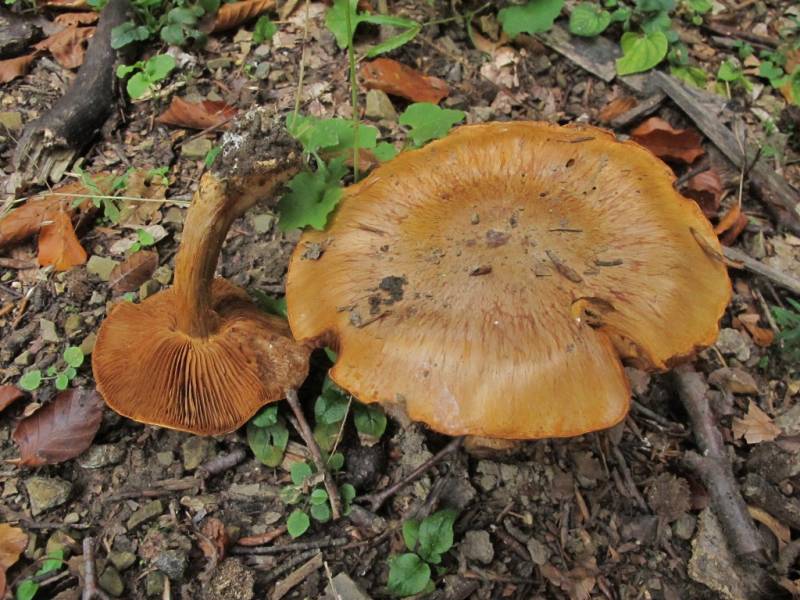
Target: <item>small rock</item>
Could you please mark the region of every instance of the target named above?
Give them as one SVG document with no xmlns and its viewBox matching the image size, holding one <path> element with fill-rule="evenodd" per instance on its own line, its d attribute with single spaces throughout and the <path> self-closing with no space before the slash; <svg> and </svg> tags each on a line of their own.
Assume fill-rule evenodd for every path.
<svg viewBox="0 0 800 600">
<path fill-rule="evenodd" d="M 96 255 L 92 255 L 85 266 L 88 272 L 95 275 L 103 281 L 109 281 L 113 269 L 117 266 L 118 262 L 109 258 Z"/>
<path fill-rule="evenodd" d="M 75 524 L 80 521 L 80 517 L 78 513 L 74 512 L 70 512 L 64 517 L 63 522 L 64 524 L 69 525 Z"/>
<path fill-rule="evenodd" d="M 127 551 L 113 551 L 109 553 L 108 557 L 111 563 L 120 571 L 124 571 L 133 565 L 136 561 L 136 556 L 134 553 Z"/>
<path fill-rule="evenodd" d="M 210 59 L 206 61 L 206 65 L 209 70 L 215 70 L 223 68 L 229 68 L 232 64 L 232 59 L 228 57 L 217 57 L 219 58 Z"/>
<path fill-rule="evenodd" d="M 392 121 L 397 121 L 397 113 L 390 99 L 386 93 L 380 90 L 375 89 L 367 91 L 365 114 L 368 118 L 381 119 Z"/>
<path fill-rule="evenodd" d="M 183 467 L 188 471 L 194 470 L 210 457 L 213 453 L 215 444 L 214 440 L 206 437 L 194 436 L 190 436 L 182 443 L 181 447 L 183 458 Z"/>
<path fill-rule="evenodd" d="M 370 596 L 344 572 L 339 572 L 329 583 L 327 587 L 327 592 L 326 599 L 331 600 L 371 600 Z"/>
<path fill-rule="evenodd" d="M 139 299 L 142 301 L 156 293 L 160 290 L 160 285 L 156 280 L 150 279 L 141 285 L 138 291 L 139 295 Z"/>
<path fill-rule="evenodd" d="M 187 142 L 181 146 L 181 153 L 182 157 L 192 160 L 200 160 L 204 159 L 213 146 L 212 141 L 202 137 Z"/>
<path fill-rule="evenodd" d="M 82 342 L 80 346 L 81 350 L 83 351 L 84 355 L 89 355 L 92 353 L 96 340 L 96 334 L 93 332 L 86 336 Z"/>
<path fill-rule="evenodd" d="M 72 337 L 82 329 L 83 325 L 83 320 L 79 314 L 71 313 L 64 321 L 63 328 L 65 333 L 68 338 Z"/>
<path fill-rule="evenodd" d="M 127 522 L 127 528 L 130 530 L 145 522 L 153 519 L 162 514 L 164 510 L 162 502 L 159 500 L 153 500 L 140 508 L 131 515 Z"/>
<path fill-rule="evenodd" d="M 40 329 L 40 335 L 44 341 L 48 342 L 52 342 L 56 343 L 60 341 L 60 338 L 56 330 L 55 324 L 52 321 L 42 318 L 39 319 Z"/>
<path fill-rule="evenodd" d="M 121 447 L 113 444 L 101 444 L 92 446 L 79 457 L 77 462 L 82 468 L 89 469 L 96 469 L 118 464 L 123 460 L 125 453 Z"/>
<path fill-rule="evenodd" d="M 264 234 L 270 231 L 275 221 L 275 216 L 270 213 L 253 214 L 250 218 L 250 221 L 256 233 L 260 234 Z"/>
<path fill-rule="evenodd" d="M 758 394 L 758 387 L 756 382 L 752 375 L 743 369 L 726 367 L 713 371 L 708 377 L 708 382 L 718 388 L 736 394 L 748 394 L 753 395 Z"/>
<path fill-rule="evenodd" d="M 546 564 L 551 554 L 550 550 L 541 542 L 536 537 L 531 537 L 527 543 L 527 548 L 533 562 L 539 566 Z"/>
<path fill-rule="evenodd" d="M 673 525 L 673 533 L 678 538 L 686 541 L 690 540 L 695 530 L 696 522 L 696 518 L 691 514 L 685 513 L 677 519 Z"/>
<path fill-rule="evenodd" d="M 751 352 L 748 340 L 742 333 L 735 329 L 728 328 L 721 329 L 715 345 L 723 355 L 729 356 L 733 356 L 742 362 L 746 362 L 750 357 Z"/>
<path fill-rule="evenodd" d="M 271 67 L 267 61 L 259 62 L 254 73 L 254 77 L 257 79 L 262 80 L 266 79 L 269 76 Z M 256 55 L 258 55 L 259 49 L 264 48 L 269 52 L 269 48 L 262 45 L 256 48 Z"/>
<path fill-rule="evenodd" d="M 174 206 L 169 208 L 168 208 L 162 219 L 163 223 L 181 224 L 183 223 L 186 210 Z"/>
<path fill-rule="evenodd" d="M 157 597 L 161 597 L 163 593 L 165 584 L 164 582 L 165 578 L 163 573 L 156 571 L 151 571 L 146 575 L 145 582 L 145 592 L 148 597 L 156 596 Z"/>
<path fill-rule="evenodd" d="M 181 581 L 188 566 L 188 559 L 185 553 L 179 550 L 173 549 L 163 551 L 157 555 L 153 561 L 153 565 L 165 574 L 170 580 Z"/>
<path fill-rule="evenodd" d="M 63 504 L 68 500 L 72 487 L 71 483 L 58 478 L 51 478 L 34 476 L 29 478 L 25 482 L 25 486 L 27 490 L 30 502 L 32 516 L 36 516 L 47 510 L 54 508 Z"/>
<path fill-rule="evenodd" d="M 158 267 L 153 274 L 153 279 L 163 286 L 166 286 L 170 284 L 172 280 L 173 272 L 171 268 L 167 265 L 163 265 Z"/>
<path fill-rule="evenodd" d="M 117 569 L 114 566 L 108 565 L 98 579 L 98 583 L 101 588 L 109 594 L 115 597 L 121 596 L 124 590 L 124 584 Z"/>
<path fill-rule="evenodd" d="M 174 461 L 174 455 L 172 451 L 163 451 L 156 454 L 157 461 L 161 466 L 166 467 L 170 466 Z"/>
<path fill-rule="evenodd" d="M 30 352 L 26 350 L 19 354 L 14 360 L 14 364 L 20 366 L 28 366 L 32 364 L 34 357 Z"/>
<path fill-rule="evenodd" d="M 491 563 L 494 557 L 494 552 L 493 547 L 489 533 L 484 530 L 475 530 L 471 531 L 467 531 L 461 544 L 460 548 L 464 555 L 467 559 L 477 561 L 485 565 Z"/>
<path fill-rule="evenodd" d="M 12 133 L 22 129 L 22 124 L 21 113 L 14 111 L 0 111 L 0 132 L 4 128 Z"/>
<path fill-rule="evenodd" d="M 92 294 L 88 302 L 95 305 L 104 303 L 106 299 L 106 295 L 96 290 L 92 292 Z M 109 275 L 110 277 L 110 270 Z"/>
</svg>

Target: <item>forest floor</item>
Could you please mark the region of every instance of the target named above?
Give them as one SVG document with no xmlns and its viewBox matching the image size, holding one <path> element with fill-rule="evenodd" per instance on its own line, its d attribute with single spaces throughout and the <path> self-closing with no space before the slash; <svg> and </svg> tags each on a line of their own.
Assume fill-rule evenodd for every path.
<svg viewBox="0 0 800 600">
<path fill-rule="evenodd" d="M 360 7 L 425 24 L 412 39 L 385 55 L 419 72 L 389 89 L 385 73 L 364 71 L 365 52 L 398 32 L 387 24 L 359 26 L 354 47 L 360 63 L 358 103 L 363 123 L 378 127 L 381 142 L 401 144 L 408 132 L 397 116 L 437 82 L 416 79 L 419 73 L 447 82 L 441 108 L 464 111 L 464 121 L 523 120 L 590 124 L 613 129 L 620 138 L 631 136 L 670 162 L 685 194 L 698 200 L 725 243 L 784 276 L 757 276 L 747 269 L 730 269 L 734 292 L 715 345 L 701 352 L 692 363 L 704 380 L 739 491 L 754 521 L 763 558 L 754 572 L 736 556 L 711 507 L 709 490 L 685 458 L 699 446 L 672 376 L 627 369 L 633 392 L 633 410 L 618 427 L 574 438 L 522 442 L 506 450 L 459 448 L 373 513 L 361 506 L 339 521 L 316 521 L 295 540 L 287 531 L 287 490 L 303 494 L 311 488 L 291 466 L 308 456 L 294 428 L 280 467 L 269 467 L 254 456 L 246 430 L 210 438 L 148 426 L 76 402 L 96 403 L 90 358 L 98 329 L 112 304 L 146 297 L 171 284 L 186 208 L 231 119 L 260 104 L 288 114 L 299 100 L 301 115 L 352 118 L 348 55 L 325 24 L 326 3 L 283 2 L 267 13 L 277 29 L 254 42 L 255 18 L 209 36 L 203 48 L 168 46 L 156 38 L 140 45 L 140 59 L 168 53 L 178 66 L 134 102 L 119 82 L 108 120 L 81 153 L 80 169 L 68 166 L 69 193 L 86 193 L 103 173 L 121 177 L 112 207 L 71 211 L 82 254 L 64 232 L 54 256 L 36 237 L 41 218 L 19 243 L 0 225 L 0 499 L 0 520 L 14 527 L 0 530 L 0 575 L 7 576 L 7 597 L 77 599 L 87 586 L 84 538 L 92 536 L 100 589 L 120 598 L 386 598 L 391 556 L 407 553 L 402 523 L 453 509 L 452 540 L 445 533 L 425 598 L 531 598 L 686 599 L 759 597 L 748 578 L 756 571 L 772 584 L 762 598 L 800 591 L 800 422 L 798 373 L 800 309 L 800 239 L 785 208 L 800 198 L 800 109 L 792 105 L 792 79 L 768 79 L 764 62 L 791 73 L 796 64 L 800 11 L 791 0 L 719 1 L 704 13 L 695 2 L 665 3 L 675 41 L 688 55 L 671 63 L 678 74 L 705 72 L 706 127 L 724 128 L 743 147 L 757 148 L 762 176 L 751 161 L 732 160 L 672 96 L 658 88 L 652 69 L 636 80 L 614 76 L 614 57 L 623 25 L 615 23 L 592 41 L 551 33 L 504 35 L 494 3 L 393 1 L 359 3 Z M 16 169 L 12 157 L 25 125 L 42 116 L 69 88 L 82 54 L 85 38 L 75 32 L 64 45 L 42 51 L 2 87 L 0 103 L 0 178 L 10 199 L 41 191 L 41 185 L 9 192 Z M 449 438 L 392 418 L 372 446 L 346 413 L 336 448 L 345 458 L 337 480 L 354 485 L 359 495 L 390 486 L 447 445 Z M 259 204 L 234 223 L 222 251 L 217 273 L 255 294 L 282 297 L 287 263 L 301 231 L 281 231 L 273 202 Z M 12 4 L 43 38 L 57 15 L 85 8 L 82 2 L 51 2 L 36 10 Z M 312 375 L 299 393 L 310 421 L 330 362 L 321 351 L 312 355 Z M 194 104 L 175 126 L 159 122 L 175 96 Z M 644 2 L 636 1 L 631 23 L 645 22 Z M 572 2 L 555 23 L 565 33 Z M 653 116 L 665 120 L 672 129 L 658 134 Z M 2 57 L 28 52 L 32 40 Z M 235 456 L 220 469 L 217 458 Z"/>
</svg>

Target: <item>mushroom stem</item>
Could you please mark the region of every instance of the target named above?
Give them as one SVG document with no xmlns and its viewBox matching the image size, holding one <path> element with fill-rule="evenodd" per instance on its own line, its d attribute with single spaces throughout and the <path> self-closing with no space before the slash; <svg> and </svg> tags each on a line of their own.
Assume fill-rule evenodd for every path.
<svg viewBox="0 0 800 600">
<path fill-rule="evenodd" d="M 329 498 L 331 506 L 331 512 L 334 520 L 340 519 L 341 513 L 341 502 L 338 490 L 324 461 L 319 447 L 315 439 L 312 431 L 304 415 L 300 405 L 296 390 L 290 388 L 286 393 L 286 398 L 296 418 L 296 427 L 303 438 L 311 454 L 318 471 L 323 477 L 323 482 Z"/>
</svg>

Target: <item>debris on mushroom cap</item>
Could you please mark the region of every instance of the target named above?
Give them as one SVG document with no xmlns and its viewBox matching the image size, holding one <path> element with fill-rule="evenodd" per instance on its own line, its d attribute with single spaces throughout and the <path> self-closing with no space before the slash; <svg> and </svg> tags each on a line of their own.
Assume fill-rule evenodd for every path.
<svg viewBox="0 0 800 600">
<path fill-rule="evenodd" d="M 649 369 L 663 369 L 714 342 L 731 290 L 726 268 L 702 247 L 719 249 L 718 241 L 698 206 L 673 190 L 674 175 L 659 159 L 633 142 L 618 142 L 611 133 L 596 128 L 520 122 L 466 126 L 422 149 L 402 154 L 347 190 L 326 231 L 304 233 L 291 260 L 287 284 L 289 322 L 296 339 L 329 343 L 340 353 L 331 378 L 364 402 L 400 403 L 411 418 L 444 433 L 516 439 L 569 436 L 613 426 L 627 414 L 630 393 L 621 360 Z M 316 261 L 304 258 L 305 248 L 316 245 L 323 249 Z"/>
<path fill-rule="evenodd" d="M 100 330 L 93 354 L 93 368 L 99 392 L 116 412 L 140 422 L 207 435 L 226 433 L 239 427 L 266 403 L 282 399 L 287 388 L 300 386 L 308 371 L 308 349 L 293 342 L 288 326 L 281 318 L 264 313 L 251 302 L 244 291 L 222 279 L 215 279 L 212 290 L 212 307 L 218 315 L 220 324 L 217 330 L 206 339 L 188 335 L 177 328 L 176 310 L 180 306 L 173 288 L 158 293 L 139 304 L 124 302 L 115 307 Z"/>
</svg>

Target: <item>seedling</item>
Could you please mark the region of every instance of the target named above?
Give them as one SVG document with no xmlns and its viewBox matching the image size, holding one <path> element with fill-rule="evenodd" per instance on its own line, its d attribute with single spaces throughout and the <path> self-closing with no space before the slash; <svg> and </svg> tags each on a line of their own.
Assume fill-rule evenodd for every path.
<svg viewBox="0 0 800 600">
<path fill-rule="evenodd" d="M 443 556 L 453 545 L 453 527 L 457 514 L 455 510 L 445 509 L 432 514 L 421 521 L 409 519 L 403 523 L 403 538 L 409 552 L 391 557 L 389 561 L 389 573 L 387 586 L 390 593 L 396 596 L 403 597 L 432 591 L 434 587 L 431 578 L 431 565 L 440 565 Z"/>
<path fill-rule="evenodd" d="M 409 106 L 399 118 L 399 123 L 409 128 L 409 137 L 413 147 L 420 147 L 429 141 L 443 137 L 450 131 L 454 125 L 464 120 L 466 115 L 463 111 L 450 109 L 443 109 L 433 103 L 416 103 Z"/>
<path fill-rule="evenodd" d="M 396 49 L 413 40 L 421 29 L 421 25 L 415 21 L 400 17 L 389 15 L 375 15 L 365 12 L 357 12 L 357 0 L 335 0 L 334 4 L 326 15 L 325 21 L 328 28 L 335 36 L 338 46 L 343 49 L 351 46 L 353 38 L 359 24 L 366 23 L 396 27 L 402 31 L 398 34 L 370 48 L 366 53 L 366 57 L 373 57 Z"/>
<path fill-rule="evenodd" d="M 787 300 L 791 307 L 789 309 L 776 306 L 772 307 L 772 312 L 776 322 L 781 331 L 777 338 L 781 345 L 781 353 L 784 359 L 792 363 L 797 363 L 800 359 L 800 303 L 790 298 Z"/>
<path fill-rule="evenodd" d="M 551 29 L 555 20 L 559 15 L 565 3 L 564 0 L 530 0 L 524 5 L 508 7 L 500 10 L 497 17 L 505 33 L 512 39 L 521 33 L 533 34 L 547 31 Z"/>
<path fill-rule="evenodd" d="M 199 0 L 195 3 L 184 0 L 177 0 L 167 3 L 157 0 L 132 0 L 138 23 L 129 20 L 111 30 L 111 44 L 113 48 L 118 49 L 135 42 L 145 41 L 157 35 L 166 43 L 174 45 L 183 45 L 190 41 L 200 45 L 205 43 L 207 35 L 198 29 L 199 20 L 204 16 L 216 13 L 220 4 L 220 0 Z"/>
<path fill-rule="evenodd" d="M 723 93 L 729 98 L 731 97 L 731 86 L 741 86 L 747 91 L 752 91 L 752 84 L 745 76 L 741 68 L 735 63 L 729 59 L 721 63 L 717 73 L 717 86 L 718 92 Z"/>
<path fill-rule="evenodd" d="M 114 224 L 118 223 L 120 215 L 119 209 L 113 197 L 105 194 L 98 183 L 92 175 L 84 170 L 80 165 L 75 165 L 75 172 L 85 188 L 91 192 L 90 200 L 95 207 L 103 209 L 104 217 Z M 125 180 L 126 174 L 115 178 L 111 185 L 112 191 L 117 191 L 125 186 L 120 183 Z M 72 201 L 72 206 L 76 207 L 84 202 L 88 198 L 84 196 L 78 196 Z"/>
<path fill-rule="evenodd" d="M 15 600 L 33 600 L 39 590 L 41 578 L 39 576 L 59 570 L 64 564 L 65 553 L 64 549 L 56 549 L 48 552 L 47 559 L 43 561 L 41 566 L 35 574 L 37 579 L 27 579 L 21 582 L 16 591 Z"/>
<path fill-rule="evenodd" d="M 281 464 L 288 441 L 289 433 L 283 418 L 279 417 L 277 405 L 272 405 L 265 408 L 247 423 L 247 438 L 248 444 L 258 460 L 269 467 L 276 467 Z"/>
<path fill-rule="evenodd" d="M 77 369 L 84 363 L 84 354 L 80 347 L 74 346 L 69 346 L 63 352 L 62 357 L 65 367 L 60 370 L 53 364 L 46 370 L 44 376 L 39 369 L 28 371 L 20 378 L 19 383 L 20 387 L 27 391 L 33 391 L 39 388 L 44 381 L 53 380 L 56 389 L 62 391 L 68 388 L 70 383 L 77 373 Z"/>
<path fill-rule="evenodd" d="M 165 79 L 176 66 L 175 60 L 172 56 L 164 54 L 158 54 L 144 61 L 138 61 L 131 65 L 118 65 L 116 72 L 118 78 L 123 79 L 131 75 L 126 84 L 126 88 L 131 98 L 140 99 L 151 93 L 159 83 Z"/>
<path fill-rule="evenodd" d="M 267 16 L 262 16 L 257 21 L 253 30 L 252 41 L 257 44 L 260 44 L 271 39 L 278 30 L 278 28 Z"/>
</svg>

